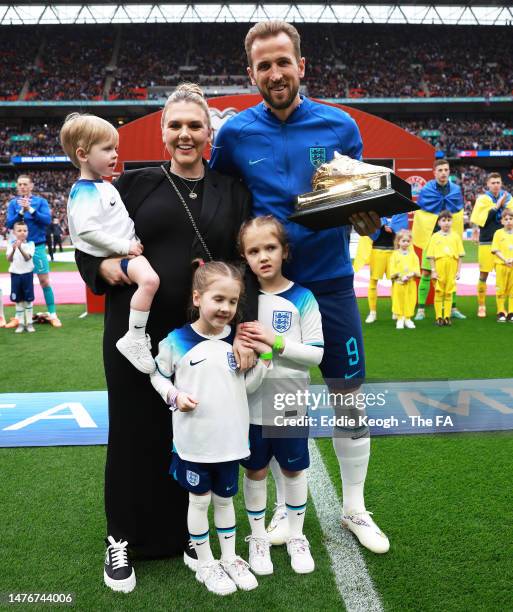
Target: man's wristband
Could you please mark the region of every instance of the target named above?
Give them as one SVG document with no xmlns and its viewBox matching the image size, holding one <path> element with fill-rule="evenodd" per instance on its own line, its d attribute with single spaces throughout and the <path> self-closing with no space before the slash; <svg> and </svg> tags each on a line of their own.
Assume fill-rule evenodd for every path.
<svg viewBox="0 0 513 612">
<path fill-rule="evenodd" d="M 264 360 L 272 360 L 273 356 L 273 352 L 272 351 L 268 351 L 270 352 L 264 353 L 259 355 L 260 358 Z"/>
<path fill-rule="evenodd" d="M 272 347 L 273 351 L 279 351 L 283 350 L 284 346 L 284 340 L 283 336 L 279 335 L 277 335 L 276 334 L 274 343 Z"/>
</svg>

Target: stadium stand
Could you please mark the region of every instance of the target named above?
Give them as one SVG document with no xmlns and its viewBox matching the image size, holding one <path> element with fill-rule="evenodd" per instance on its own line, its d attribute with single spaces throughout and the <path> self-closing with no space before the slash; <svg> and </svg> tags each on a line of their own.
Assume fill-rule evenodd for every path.
<svg viewBox="0 0 513 612">
<path fill-rule="evenodd" d="M 231 85 L 247 88 L 245 57 L 240 44 L 247 30 L 247 24 L 144 24 L 140 25 L 107 26 L 91 25 L 73 26 L 5 27 L 0 45 L 1 56 L 0 67 L 1 75 L 0 98 L 41 100 L 84 99 L 143 99 L 153 96 L 151 88 L 171 86 L 184 79 L 193 79 L 203 84 Z M 513 38 L 509 29 L 501 27 L 470 29 L 466 27 L 345 24 L 301 24 L 300 29 L 304 37 L 304 51 L 309 67 L 306 83 L 309 94 L 320 97 L 385 97 L 482 96 L 511 95 L 513 91 Z"/>
<path fill-rule="evenodd" d="M 490 150 L 513 149 L 513 121 L 499 120 L 492 115 L 485 116 L 468 116 L 464 119 L 455 116 L 437 117 L 406 117 L 399 115 L 385 117 L 399 126 L 429 142 L 448 157 L 455 157 L 460 150 Z M 41 123 L 35 120 L 16 123 L 0 121 L 0 158 L 6 161 L 13 156 L 23 156 L 62 155 L 59 140 L 59 131 L 62 121 Z M 130 119 L 125 117 L 123 122 L 127 123 Z"/>
</svg>

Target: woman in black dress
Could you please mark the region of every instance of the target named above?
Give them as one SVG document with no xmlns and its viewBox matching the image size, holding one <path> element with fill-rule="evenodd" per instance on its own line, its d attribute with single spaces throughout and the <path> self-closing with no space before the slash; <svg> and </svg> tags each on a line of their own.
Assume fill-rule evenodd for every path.
<svg viewBox="0 0 513 612">
<path fill-rule="evenodd" d="M 98 259 L 77 251 L 76 258 L 80 273 L 93 292 L 106 294 L 105 328 L 103 346 L 109 405 L 109 435 L 105 476 L 105 506 L 107 522 L 107 552 L 103 579 L 110 588 L 127 592 L 135 587 L 135 574 L 126 548 L 138 556 L 161 557 L 184 553 L 184 560 L 193 569 L 194 563 L 188 544 L 186 517 L 188 500 L 187 494 L 168 473 L 171 455 L 171 415 L 149 382 L 149 377 L 137 371 L 116 349 L 115 343 L 124 333 L 128 325 L 129 304 L 134 288 L 121 270 L 118 258 Z M 250 214 L 251 203 L 248 191 L 237 179 L 221 175 L 209 169 L 201 157 L 211 137 L 210 116 L 200 87 L 192 85 L 182 85 L 170 96 L 162 113 L 162 139 L 172 159 L 164 168 L 152 167 L 125 172 L 116 183 L 144 248 L 144 254 L 160 277 L 160 288 L 153 302 L 147 328 L 154 346 L 174 328 L 186 323 L 192 273 L 191 261 L 195 258 L 238 261 L 236 238 L 241 224 Z M 244 320 L 256 320 L 257 297 L 250 284 Z M 247 352 L 241 356 L 241 366 L 251 365 L 253 356 Z M 185 202 L 205 244 L 198 237 L 184 203 Z"/>
</svg>

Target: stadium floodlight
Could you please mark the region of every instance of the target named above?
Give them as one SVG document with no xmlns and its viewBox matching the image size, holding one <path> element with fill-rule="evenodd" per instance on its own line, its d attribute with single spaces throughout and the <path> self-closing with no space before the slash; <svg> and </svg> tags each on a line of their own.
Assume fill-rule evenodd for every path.
<svg viewBox="0 0 513 612">
<path fill-rule="evenodd" d="M 199 2 L 190 4 L 154 3 L 148 4 L 128 2 L 95 4 L 86 2 L 71 4 L 52 3 L 30 4 L 20 2 L 0 5 L 0 25 L 15 25 L 108 23 L 245 23 L 268 19 L 284 19 L 292 22 L 321 23 L 417 24 L 422 25 L 488 25 L 513 26 L 513 10 L 512 6 L 483 1 L 480 6 L 466 5 L 448 5 L 442 2 L 433 4 L 390 4 L 302 3 L 265 4 L 261 3 L 220 4 Z"/>
</svg>

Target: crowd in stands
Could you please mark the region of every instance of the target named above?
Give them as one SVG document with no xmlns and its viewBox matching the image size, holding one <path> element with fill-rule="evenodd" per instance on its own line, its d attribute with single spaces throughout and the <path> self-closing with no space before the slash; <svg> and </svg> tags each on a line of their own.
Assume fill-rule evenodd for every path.
<svg viewBox="0 0 513 612">
<path fill-rule="evenodd" d="M 450 157 L 456 156 L 459 150 L 513 150 L 513 118 L 508 121 L 495 118 L 491 116 L 476 116 L 463 119 L 456 117 L 427 117 L 411 119 L 397 116 L 389 119 L 409 132 L 430 142 L 437 150 L 444 151 L 445 156 Z M 511 131 L 512 134 L 504 134 L 505 131 Z"/>
<path fill-rule="evenodd" d="M 5 123 L 0 122 L 0 160 L 4 162 L 9 160 L 12 156 L 32 156 L 63 155 L 59 142 L 59 136 L 60 124 L 54 123 L 30 123 L 24 122 L 23 124 Z M 19 140 L 20 136 L 23 140 Z"/>
<path fill-rule="evenodd" d="M 0 100 L 17 100 L 34 62 L 42 39 L 42 32 L 38 29 L 24 26 L 8 27 L 3 26 L 0 41 Z"/>
<path fill-rule="evenodd" d="M 513 135 L 505 135 L 504 131 L 513 130 L 513 120 L 499 120 L 491 115 L 467 116 L 463 119 L 456 116 L 448 117 L 417 117 L 413 119 L 406 119 L 402 116 L 389 116 L 387 119 L 429 142 L 448 157 L 455 157 L 460 150 L 497 150 L 502 149 L 513 150 Z M 26 121 L 22 123 L 0 122 L 0 161 L 8 161 L 11 156 L 30 155 L 35 156 L 63 154 L 59 142 L 59 131 L 63 121 L 42 123 Z M 29 136 L 31 140 L 17 140 L 18 136 Z M 130 119 L 125 118 L 125 124 Z"/>
<path fill-rule="evenodd" d="M 104 98 L 135 99 L 151 95 L 150 87 L 171 85 L 183 79 L 206 82 L 216 76 L 218 84 L 235 84 L 241 82 L 233 78 L 246 76 L 246 60 L 242 45 L 248 24 L 204 24 L 145 24 L 114 26 L 98 25 L 3 27 L 4 38 L 0 43 L 0 98 L 19 94 L 26 82 L 26 99 L 85 99 Z M 346 24 L 301 24 L 299 28 L 303 38 L 303 52 L 307 59 L 306 83 L 309 94 L 318 97 L 381 97 L 478 96 L 511 95 L 513 91 L 513 38 L 510 27 L 433 26 Z"/>
<path fill-rule="evenodd" d="M 49 99 L 53 100 L 70 99 L 85 99 L 102 98 L 106 72 L 113 53 L 115 34 L 115 28 L 108 26 L 95 26 L 71 27 L 54 26 L 45 29 L 45 39 L 29 78 L 31 99 Z"/>
</svg>

